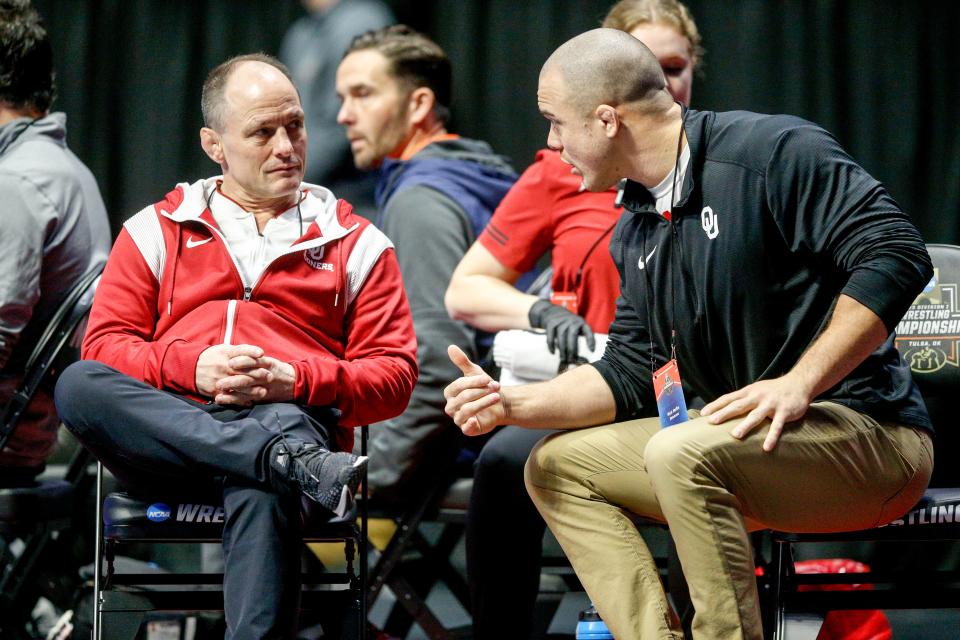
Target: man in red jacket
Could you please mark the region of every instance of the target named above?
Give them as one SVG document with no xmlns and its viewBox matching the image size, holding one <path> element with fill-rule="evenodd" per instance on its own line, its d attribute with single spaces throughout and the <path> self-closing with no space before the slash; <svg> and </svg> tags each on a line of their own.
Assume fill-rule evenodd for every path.
<svg viewBox="0 0 960 640">
<path fill-rule="evenodd" d="M 347 453 L 352 445 L 352 427 L 393 417 L 403 411 L 417 378 L 415 335 L 391 241 L 327 189 L 303 182 L 306 139 L 299 96 L 284 65 L 269 56 L 254 54 L 231 59 L 212 71 L 204 84 L 202 102 L 205 125 L 199 132 L 203 149 L 224 175 L 178 186 L 161 201 L 142 210 L 124 223 L 98 288 L 80 362 L 64 371 L 56 390 L 57 406 L 66 425 L 124 483 L 131 486 L 179 486 L 206 481 L 222 486 L 224 503 L 225 606 L 228 638 L 293 638 L 297 620 L 301 492 L 335 512 L 345 512 L 367 460 Z"/>
</svg>

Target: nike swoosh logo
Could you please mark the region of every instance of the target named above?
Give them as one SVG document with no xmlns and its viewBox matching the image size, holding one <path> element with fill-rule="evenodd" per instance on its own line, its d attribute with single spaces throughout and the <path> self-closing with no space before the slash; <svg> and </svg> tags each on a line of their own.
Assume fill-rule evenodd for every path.
<svg viewBox="0 0 960 640">
<path fill-rule="evenodd" d="M 653 250 L 647 255 L 646 259 L 641 258 L 638 262 L 638 266 L 640 270 L 644 270 L 646 262 L 647 264 L 655 252 L 657 248 L 656 245 Z"/>
<path fill-rule="evenodd" d="M 195 241 L 191 235 L 186 242 L 187 249 L 192 248 L 208 243 L 214 239 L 211 237 L 204 240 L 199 241 Z"/>
</svg>

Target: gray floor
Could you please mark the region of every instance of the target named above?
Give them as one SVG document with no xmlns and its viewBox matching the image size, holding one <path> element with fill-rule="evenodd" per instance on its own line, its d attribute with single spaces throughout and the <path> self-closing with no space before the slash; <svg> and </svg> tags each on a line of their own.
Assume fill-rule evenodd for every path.
<svg viewBox="0 0 960 640">
<path fill-rule="evenodd" d="M 893 638 L 897 640 L 955 640 L 960 639 L 960 609 L 953 609 L 940 611 L 894 610 L 885 612 L 893 630 Z"/>
<path fill-rule="evenodd" d="M 960 640 L 960 609 L 944 610 L 891 610 L 885 612 L 891 627 L 893 640 Z M 572 592 L 564 597 L 549 627 L 549 639 L 556 640 L 563 638 L 573 638 L 578 612 L 590 604 L 585 592 Z M 429 606 L 446 626 L 453 628 L 469 624 L 469 616 L 450 593 L 441 586 L 433 590 L 427 600 Z M 382 624 L 393 596 L 385 594 L 371 614 L 371 619 Z M 406 637 L 406 640 L 427 640 L 427 636 L 416 625 Z"/>
<path fill-rule="evenodd" d="M 573 638 L 579 611 L 589 605 L 589 598 L 582 591 L 567 591 L 563 581 L 553 575 L 542 576 L 538 615 L 549 617 L 540 621 L 540 630 L 532 640 L 561 640 Z M 890 610 L 885 612 L 891 627 L 894 640 L 960 640 L 960 602 L 958 608 L 946 610 Z M 470 622 L 469 614 L 442 584 L 433 589 L 427 599 L 427 604 L 445 626 L 452 628 L 468 626 Z M 884 547 L 855 548 L 817 545 L 806 550 L 802 557 L 864 557 L 884 558 L 889 556 Z M 395 599 L 386 589 L 371 612 L 371 620 L 376 624 L 383 624 Z M 665 554 L 666 537 L 662 530 L 656 529 L 644 534 L 655 556 Z M 462 540 L 451 557 L 451 562 L 462 571 L 465 563 Z M 936 555 L 949 559 L 960 553 L 960 544 L 937 550 Z M 545 539 L 545 554 L 550 555 L 562 554 L 549 533 Z M 404 640 L 427 640 L 427 636 L 415 625 Z M 928 544 L 926 549 L 918 549 L 916 558 L 907 558 L 908 562 L 924 556 L 928 562 L 932 550 Z"/>
<path fill-rule="evenodd" d="M 951 566 L 960 565 L 960 544 L 926 543 L 906 552 L 901 546 L 894 550 L 878 544 L 854 546 L 831 544 L 805 545 L 798 555 L 798 559 L 825 557 L 853 558 L 868 561 L 871 557 L 875 564 L 926 564 L 943 562 Z M 582 591 L 569 591 L 564 580 L 556 575 L 544 574 L 541 580 L 541 596 L 538 601 L 538 632 L 529 640 L 563 640 L 573 638 L 578 613 L 590 603 Z M 960 640 L 960 601 L 957 608 L 946 610 L 892 610 L 885 612 L 892 628 L 894 640 Z M 443 584 L 433 588 L 427 599 L 427 604 L 447 628 L 469 627 L 470 615 Z M 172 550 L 163 545 L 152 547 L 154 559 L 164 566 L 182 564 L 194 566 L 199 560 L 199 549 L 190 545 L 178 545 Z M 370 614 L 370 620 L 382 627 L 394 601 L 393 594 L 385 589 Z M 666 532 L 661 529 L 644 530 L 644 535 L 655 556 L 664 556 L 666 547 Z M 451 556 L 452 565 L 465 574 L 465 552 L 462 539 Z M 544 544 L 544 553 L 548 556 L 562 557 L 559 547 L 548 531 Z M 427 636 L 415 624 L 407 635 L 405 640 L 426 640 Z M 437 533 L 428 522 L 424 527 L 425 536 L 432 540 Z M 169 557 L 166 552 L 181 554 L 191 548 L 191 557 Z M 510 569 L 505 566 L 504 573 L 506 580 Z"/>
<path fill-rule="evenodd" d="M 531 640 L 564 640 L 573 638 L 578 613 L 590 603 L 585 593 L 578 591 L 568 591 L 565 581 L 556 575 L 546 574 L 541 579 L 541 596 L 538 602 L 539 631 Z M 892 628 L 894 640 L 960 640 L 960 602 L 958 608 L 946 610 L 892 610 L 885 612 Z M 427 604 L 447 628 L 469 627 L 470 619 L 469 614 L 444 585 L 440 584 L 433 589 L 427 599 Z M 394 596 L 386 588 L 370 614 L 371 621 L 382 626 L 394 602 Z M 841 557 L 851 554 L 839 549 L 814 549 L 809 553 L 823 557 Z M 455 567 L 462 571 L 465 562 L 462 540 L 451 559 Z M 419 627 L 413 626 L 405 640 L 426 640 L 427 637 Z M 547 554 L 560 553 L 548 537 L 546 547 Z M 179 562 L 194 565 L 199 561 L 199 557 L 181 558 Z M 662 543 L 655 538 L 648 540 L 655 550 Z M 191 548 L 191 545 L 177 545 L 180 550 Z M 155 552 L 166 551 L 165 547 L 158 547 Z M 193 547 L 198 557 L 200 551 Z"/>
</svg>

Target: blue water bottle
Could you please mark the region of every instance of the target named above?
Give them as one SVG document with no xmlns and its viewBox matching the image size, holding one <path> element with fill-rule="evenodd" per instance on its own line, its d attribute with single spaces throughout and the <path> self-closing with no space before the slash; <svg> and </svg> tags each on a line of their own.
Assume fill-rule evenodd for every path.
<svg viewBox="0 0 960 640">
<path fill-rule="evenodd" d="M 576 640 L 613 640 L 611 633 L 593 605 L 591 604 L 589 608 L 580 612 L 575 635 Z"/>
</svg>

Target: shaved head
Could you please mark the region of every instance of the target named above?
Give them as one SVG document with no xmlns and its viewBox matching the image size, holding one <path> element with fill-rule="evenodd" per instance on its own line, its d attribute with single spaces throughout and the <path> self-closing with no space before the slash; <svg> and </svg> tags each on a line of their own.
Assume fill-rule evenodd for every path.
<svg viewBox="0 0 960 640">
<path fill-rule="evenodd" d="M 667 109 L 673 104 L 662 69 L 657 59 L 646 46 L 629 34 L 615 29 L 602 28 L 589 31 L 575 37 L 560 46 L 546 61 L 541 72 L 541 77 L 554 73 L 558 74 L 566 89 L 566 100 L 587 112 L 601 103 L 616 107 L 628 103 L 641 103 L 652 110 Z"/>
<path fill-rule="evenodd" d="M 575 37 L 562 45 L 548 59 L 540 73 L 537 96 L 539 110 L 550 124 L 547 142 L 549 148 L 561 152 L 561 160 L 572 166 L 571 173 L 582 177 L 582 188 L 596 193 L 609 188 L 624 176 L 649 186 L 658 184 L 673 166 L 678 136 L 682 135 L 682 110 L 668 91 L 665 77 L 658 60 L 649 49 L 632 35 L 613 29 L 596 29 Z"/>
</svg>

